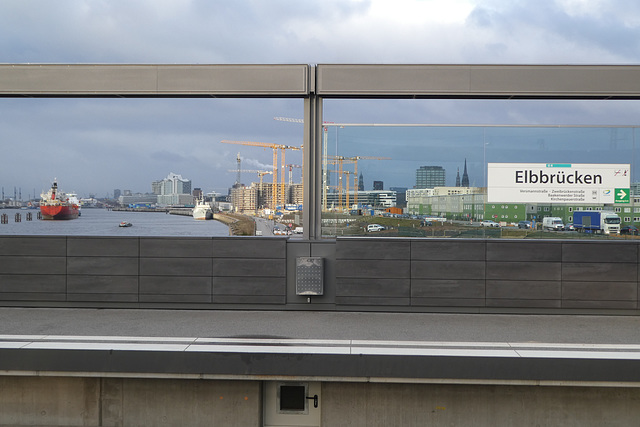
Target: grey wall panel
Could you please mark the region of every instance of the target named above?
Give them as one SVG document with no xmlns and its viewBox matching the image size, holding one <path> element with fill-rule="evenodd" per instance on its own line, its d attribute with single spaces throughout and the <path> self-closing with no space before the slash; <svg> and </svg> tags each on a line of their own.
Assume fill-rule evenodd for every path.
<svg viewBox="0 0 640 427">
<path fill-rule="evenodd" d="M 15 292 L 22 292 L 27 293 L 31 292 L 38 293 L 46 292 L 51 293 L 59 293 L 63 294 L 66 290 L 66 275 L 62 274 L 57 275 L 53 274 L 47 275 L 31 275 L 25 274 L 23 275 L 0 275 L 0 293 Z"/>
<path fill-rule="evenodd" d="M 487 269 L 486 276 L 487 280 L 520 280 L 527 281 L 536 280 L 549 281 L 560 280 L 562 277 L 562 264 L 558 262 L 499 262 L 487 262 L 486 269 Z"/>
<path fill-rule="evenodd" d="M 78 293 L 85 294 L 90 293 L 113 294 L 129 294 L 138 295 L 138 275 L 124 276 L 71 275 L 67 277 L 67 291 L 71 294 Z"/>
<path fill-rule="evenodd" d="M 487 280 L 486 285 L 486 294 L 487 298 L 498 299 L 505 299 L 516 300 L 521 299 L 560 300 L 562 296 L 562 282 L 558 280 L 554 281 L 532 281 L 510 280 Z"/>
<path fill-rule="evenodd" d="M 636 301 L 621 301 L 599 300 L 594 301 L 592 300 L 562 300 L 562 308 L 577 309 L 602 310 L 634 310 L 638 309 L 638 305 Z"/>
<path fill-rule="evenodd" d="M 366 259 L 397 260 L 407 260 L 410 256 L 411 244 L 409 240 L 406 241 L 393 239 L 383 240 L 378 239 L 374 240 L 368 239 L 337 239 L 335 246 L 337 259 Z"/>
<path fill-rule="evenodd" d="M 212 277 L 166 276 L 142 276 L 140 279 L 140 294 L 152 294 L 179 295 L 183 294 L 188 295 L 203 295 L 210 296 L 212 293 Z"/>
<path fill-rule="evenodd" d="M 0 256 L 0 274 L 26 274 L 49 275 L 66 274 L 65 257 L 37 256 Z"/>
<path fill-rule="evenodd" d="M 209 295 L 193 294 L 139 294 L 139 302 L 144 303 L 166 303 L 170 308 L 172 304 L 188 303 L 199 304 L 211 304 L 211 298 Z"/>
<path fill-rule="evenodd" d="M 464 280 L 460 279 L 454 280 L 428 279 L 412 279 L 411 284 L 411 297 L 446 298 L 485 298 L 485 284 L 484 280 Z"/>
<path fill-rule="evenodd" d="M 638 297 L 638 286 L 637 282 L 597 282 L 593 281 L 591 282 L 563 282 L 562 298 L 568 300 L 595 300 L 618 301 L 637 301 Z"/>
<path fill-rule="evenodd" d="M 480 308 L 485 306 L 485 298 L 439 298 L 423 297 L 413 297 L 411 300 L 411 305 L 418 307 L 443 307 L 455 309 L 458 308 L 467 308 L 469 307 Z"/>
<path fill-rule="evenodd" d="M 444 261 L 412 261 L 411 266 L 411 275 L 412 279 L 462 279 L 483 280 L 485 277 L 485 261 Z"/>
<path fill-rule="evenodd" d="M 563 243 L 562 261 L 566 263 L 575 262 L 580 262 L 585 263 L 589 262 L 600 263 L 638 263 L 638 245 L 634 242 L 621 242 L 599 241 L 597 242 Z"/>
<path fill-rule="evenodd" d="M 16 292 L 14 293 L 0 293 L 0 301 L 9 301 L 32 302 L 36 303 L 45 302 L 64 303 L 67 299 L 66 293 L 33 292 Z"/>
<path fill-rule="evenodd" d="M 213 276 L 252 277 L 285 277 L 286 271 L 286 259 L 229 259 L 213 258 Z"/>
<path fill-rule="evenodd" d="M 215 295 L 213 300 L 214 304 L 244 304 L 263 305 L 261 304 L 270 305 L 282 305 L 286 304 L 286 295 L 272 295 L 268 296 L 258 295 Z"/>
<path fill-rule="evenodd" d="M 407 260 L 380 260 L 376 259 L 370 260 L 349 260 L 337 259 L 336 264 L 336 274 L 337 278 L 360 278 L 364 277 L 373 278 L 410 278 L 410 262 Z"/>
<path fill-rule="evenodd" d="M 360 278 L 339 278 L 336 292 L 336 296 L 344 297 L 349 296 L 358 296 L 362 297 L 366 296 L 377 297 L 405 297 L 407 298 L 411 296 L 411 282 L 408 278 L 404 279 Z"/>
<path fill-rule="evenodd" d="M 215 277 L 213 280 L 213 294 L 217 296 L 222 295 L 275 295 L 284 296 L 286 293 L 286 283 L 285 278 L 277 277 Z"/>
<path fill-rule="evenodd" d="M 0 236 L 0 256 L 6 255 L 21 256 L 66 256 L 66 237 L 50 236 Z"/>
<path fill-rule="evenodd" d="M 246 258 L 250 259 L 261 258 L 286 258 L 287 240 L 283 238 L 217 238 L 213 240 L 213 257 L 218 258 Z"/>
<path fill-rule="evenodd" d="M 67 257 L 67 274 L 72 275 L 104 275 L 127 276 L 138 274 L 138 258 L 106 257 Z"/>
<path fill-rule="evenodd" d="M 626 263 L 595 262 L 589 263 L 564 262 L 562 265 L 562 281 L 638 281 L 638 268 L 637 264 Z"/>
<path fill-rule="evenodd" d="M 562 259 L 562 246 L 561 242 L 518 241 L 517 242 L 505 241 L 495 242 L 489 241 L 486 245 L 487 249 L 486 258 L 489 261 L 514 261 L 537 262 L 545 261 L 546 262 L 560 262 Z"/>
<path fill-rule="evenodd" d="M 159 258 L 165 257 L 186 258 L 204 258 L 212 256 L 212 238 L 199 238 L 195 237 L 185 238 L 172 238 L 165 237 L 161 238 L 140 238 L 140 258 L 154 257 Z"/>
<path fill-rule="evenodd" d="M 86 256 L 129 257 L 137 257 L 139 253 L 138 237 L 132 237 L 125 238 L 117 237 L 79 237 L 69 236 L 67 239 L 67 256 Z"/>
<path fill-rule="evenodd" d="M 387 297 L 365 296 L 350 297 L 348 296 L 336 296 L 336 304 L 339 306 L 375 306 L 380 307 L 407 306 L 411 306 L 411 299 L 407 297 L 408 298 L 396 297 L 398 298 Z"/>
<path fill-rule="evenodd" d="M 411 241 L 411 260 L 435 260 L 478 261 L 485 261 L 486 243 L 483 241 L 477 241 L 462 239 L 432 240 L 433 239 L 416 239 Z"/>
<path fill-rule="evenodd" d="M 211 276 L 212 262 L 211 258 L 140 258 L 140 276 L 159 276 L 163 275 L 170 276 Z"/>
<path fill-rule="evenodd" d="M 557 309 L 562 308 L 562 302 L 560 299 L 554 300 L 540 299 L 522 299 L 486 298 L 486 307 L 495 308 L 542 308 Z"/>
<path fill-rule="evenodd" d="M 102 293 L 69 293 L 67 296 L 67 301 L 74 302 L 117 303 L 136 303 L 140 302 L 137 294 Z"/>
</svg>

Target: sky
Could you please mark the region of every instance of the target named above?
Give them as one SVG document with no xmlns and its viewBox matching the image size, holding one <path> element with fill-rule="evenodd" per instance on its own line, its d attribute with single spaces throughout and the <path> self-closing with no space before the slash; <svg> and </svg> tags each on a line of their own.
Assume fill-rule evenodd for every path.
<svg viewBox="0 0 640 427">
<path fill-rule="evenodd" d="M 390 64 L 640 64 L 640 3 L 636 0 L 292 0 L 135 0 L 3 0 L 0 4 L 0 63 L 203 64 L 311 64 L 334 63 Z M 274 117 L 302 118 L 302 100 L 276 99 L 41 99 L 1 98 L 0 103 L 0 184 L 6 197 L 13 197 L 15 187 L 24 200 L 47 189 L 55 177 L 63 190 L 101 197 L 112 195 L 114 189 L 151 192 L 151 183 L 175 172 L 192 181 L 193 187 L 225 193 L 235 180 L 236 157 L 239 152 L 244 170 L 262 170 L 271 165 L 271 150 L 219 143 L 223 140 L 257 141 L 299 146 L 302 139 L 302 124 L 278 121 Z M 415 182 L 415 169 L 421 165 L 445 165 L 449 185 L 455 180 L 455 170 L 468 160 L 471 183 L 482 184 L 486 160 L 589 162 L 589 157 L 573 157 L 584 138 L 571 139 L 569 147 L 557 146 L 553 137 L 535 136 L 523 147 L 476 140 L 434 142 L 439 138 L 402 127 L 375 133 L 371 128 L 347 126 L 359 123 L 553 125 L 638 125 L 640 106 L 634 101 L 331 100 L 324 102 L 324 119 L 348 125 L 331 136 L 337 154 L 389 157 L 393 160 L 364 161 L 358 166 L 365 176 L 365 187 L 370 190 L 373 180 L 383 180 L 387 187 L 411 187 Z M 609 161 L 629 163 L 635 161 L 635 134 L 622 131 L 615 136 L 607 129 L 589 153 L 595 163 L 614 146 L 620 148 Z M 300 152 L 287 152 L 287 163 L 301 164 Z M 242 182 L 257 180 L 257 174 L 244 172 Z M 294 181 L 299 181 L 299 169 L 294 169 Z"/>
</svg>

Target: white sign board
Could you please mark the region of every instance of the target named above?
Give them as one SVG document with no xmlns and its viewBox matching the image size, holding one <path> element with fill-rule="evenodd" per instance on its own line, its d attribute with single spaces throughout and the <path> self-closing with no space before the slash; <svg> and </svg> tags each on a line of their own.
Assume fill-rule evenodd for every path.
<svg viewBox="0 0 640 427">
<path fill-rule="evenodd" d="M 529 203 L 574 203 L 593 204 L 616 203 L 629 203 L 630 175 L 630 164 L 580 164 L 552 163 L 548 164 L 532 163 L 488 163 L 488 189 L 487 202 L 492 203 L 508 202 Z"/>
</svg>

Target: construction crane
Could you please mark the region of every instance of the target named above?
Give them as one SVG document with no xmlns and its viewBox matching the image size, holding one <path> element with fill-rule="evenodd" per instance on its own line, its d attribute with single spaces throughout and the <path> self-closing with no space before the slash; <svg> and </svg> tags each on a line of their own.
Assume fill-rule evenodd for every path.
<svg viewBox="0 0 640 427">
<path fill-rule="evenodd" d="M 236 186 L 239 186 L 241 183 L 241 159 L 239 151 L 237 154 L 237 167 L 236 182 Z"/>
<path fill-rule="evenodd" d="M 349 194 L 348 196 L 350 175 L 354 174 L 354 189 L 358 189 L 358 160 L 389 160 L 392 158 L 386 157 L 360 156 L 350 156 L 352 157 L 329 155 L 324 160 L 324 164 L 338 164 L 338 184 L 337 186 L 339 194 L 339 208 L 342 209 L 342 201 L 343 175 L 347 173 L 347 178 L 346 187 L 347 191 L 346 200 L 347 208 L 349 205 Z M 354 164 L 354 172 L 344 172 L 344 164 Z M 358 192 L 354 190 L 354 204 L 358 204 Z M 326 193 L 324 199 L 324 206 L 326 206 Z M 326 184 L 326 176 L 324 180 Z"/>
<path fill-rule="evenodd" d="M 292 173 L 293 168 L 302 168 L 302 166 L 301 165 L 289 164 L 285 166 L 289 168 L 289 177 L 288 184 L 291 185 L 293 184 Z"/>
<path fill-rule="evenodd" d="M 265 175 L 274 173 L 272 172 L 274 171 L 254 170 L 242 170 L 238 169 L 238 173 L 242 172 L 245 173 L 257 173 L 259 180 L 258 195 L 259 201 L 263 201 L 263 203 L 259 206 L 264 207 L 264 195 L 263 178 Z M 234 172 L 234 170 L 229 170 L 229 172 Z"/>
<path fill-rule="evenodd" d="M 304 123 L 304 120 L 302 119 L 297 118 L 279 117 L 274 117 L 274 120 L 279 121 L 291 122 L 296 123 Z"/>
<path fill-rule="evenodd" d="M 272 208 L 276 208 L 280 203 L 284 204 L 285 196 L 285 186 L 284 173 L 281 174 L 281 181 L 280 188 L 278 188 L 278 149 L 281 153 L 281 167 L 283 170 L 286 163 L 285 158 L 285 150 L 289 149 L 294 150 L 299 150 L 302 148 L 288 145 L 261 142 L 247 141 L 238 141 L 222 140 L 221 143 L 236 144 L 250 146 L 254 146 L 273 149 L 273 178 L 272 182 L 273 192 Z"/>
</svg>

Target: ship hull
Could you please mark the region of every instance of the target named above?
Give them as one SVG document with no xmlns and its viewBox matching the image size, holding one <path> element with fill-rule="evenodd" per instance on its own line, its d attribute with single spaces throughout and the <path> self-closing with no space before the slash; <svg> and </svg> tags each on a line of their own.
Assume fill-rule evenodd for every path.
<svg viewBox="0 0 640 427">
<path fill-rule="evenodd" d="M 79 210 L 77 206 L 60 204 L 55 205 L 41 205 L 40 207 L 41 215 L 43 220 L 65 220 L 76 219 L 79 215 Z"/>
<path fill-rule="evenodd" d="M 213 214 L 210 208 L 195 208 L 193 212 L 193 218 L 197 220 L 208 220 L 213 219 Z"/>
</svg>

